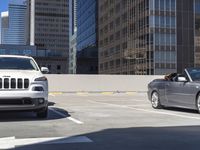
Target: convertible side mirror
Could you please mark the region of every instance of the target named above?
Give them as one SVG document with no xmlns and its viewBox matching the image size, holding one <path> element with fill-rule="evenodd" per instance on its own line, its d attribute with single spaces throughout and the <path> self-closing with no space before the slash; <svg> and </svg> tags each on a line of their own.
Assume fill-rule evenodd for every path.
<svg viewBox="0 0 200 150">
<path fill-rule="evenodd" d="M 178 82 L 187 82 L 187 79 L 184 77 L 178 77 Z"/>
<path fill-rule="evenodd" d="M 41 71 L 44 75 L 45 74 L 49 73 L 49 69 L 46 67 L 41 67 Z"/>
</svg>

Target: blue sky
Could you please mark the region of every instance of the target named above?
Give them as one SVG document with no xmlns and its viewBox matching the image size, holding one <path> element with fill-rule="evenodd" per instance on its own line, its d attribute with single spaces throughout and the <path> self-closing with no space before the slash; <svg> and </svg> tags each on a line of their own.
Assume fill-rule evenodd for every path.
<svg viewBox="0 0 200 150">
<path fill-rule="evenodd" d="M 8 4 L 9 0 L 0 0 L 0 12 L 5 11 L 7 11 L 8 7 Z"/>
</svg>

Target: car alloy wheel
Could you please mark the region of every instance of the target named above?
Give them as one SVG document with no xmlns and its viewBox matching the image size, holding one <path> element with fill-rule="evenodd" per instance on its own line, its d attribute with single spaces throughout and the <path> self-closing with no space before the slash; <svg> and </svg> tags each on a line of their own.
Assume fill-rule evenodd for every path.
<svg viewBox="0 0 200 150">
<path fill-rule="evenodd" d="M 197 102 L 197 109 L 200 114 L 200 95 L 198 95 Z"/>
<path fill-rule="evenodd" d="M 151 99 L 152 107 L 156 109 L 162 108 L 161 107 L 158 93 L 157 92 L 153 92 L 152 97 L 151 95 Z"/>
</svg>

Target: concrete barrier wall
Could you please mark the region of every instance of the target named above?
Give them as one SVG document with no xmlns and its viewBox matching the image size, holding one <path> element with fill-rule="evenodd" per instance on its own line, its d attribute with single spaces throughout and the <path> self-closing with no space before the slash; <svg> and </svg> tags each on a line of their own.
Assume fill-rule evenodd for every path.
<svg viewBox="0 0 200 150">
<path fill-rule="evenodd" d="M 118 91 L 122 92 L 129 91 L 139 91 L 143 92 L 147 91 L 147 87 L 148 83 L 154 79 L 159 78 L 163 78 L 163 76 L 145 76 L 125 75 L 46 75 L 49 81 L 49 90 L 55 92 L 93 92 Z"/>
</svg>

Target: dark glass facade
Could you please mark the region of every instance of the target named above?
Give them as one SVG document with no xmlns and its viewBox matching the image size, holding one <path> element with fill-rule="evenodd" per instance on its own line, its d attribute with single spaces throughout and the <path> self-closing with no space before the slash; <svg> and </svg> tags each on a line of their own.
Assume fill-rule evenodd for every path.
<svg viewBox="0 0 200 150">
<path fill-rule="evenodd" d="M 77 68 L 76 73 L 79 74 L 94 74 L 98 73 L 98 43 L 98 33 L 97 29 L 98 21 L 97 16 L 98 18 L 98 1 L 96 0 L 78 0 L 77 3 Z"/>
</svg>

